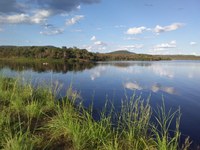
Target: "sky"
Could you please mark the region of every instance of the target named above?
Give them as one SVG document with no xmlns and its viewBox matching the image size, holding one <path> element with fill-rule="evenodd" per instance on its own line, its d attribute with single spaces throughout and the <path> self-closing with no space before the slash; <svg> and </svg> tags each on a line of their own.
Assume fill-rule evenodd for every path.
<svg viewBox="0 0 200 150">
<path fill-rule="evenodd" d="M 89 51 L 103 53 L 119 50 L 126 50 L 137 53 L 156 54 L 185 54 L 200 55 L 200 0 L 0 0 L 0 45 L 34 46 L 32 45 L 41 46 L 50 45 L 60 47 L 64 46 L 69 47 L 75 46 L 79 48 L 83 48 Z"/>
</svg>

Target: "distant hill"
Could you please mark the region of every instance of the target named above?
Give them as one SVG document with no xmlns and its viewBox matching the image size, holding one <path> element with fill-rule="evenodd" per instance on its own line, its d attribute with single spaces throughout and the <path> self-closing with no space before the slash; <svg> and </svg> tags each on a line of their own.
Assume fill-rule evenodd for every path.
<svg viewBox="0 0 200 150">
<path fill-rule="evenodd" d="M 126 50 L 117 50 L 119 51 L 114 51 L 107 54 L 137 54 Z"/>
</svg>

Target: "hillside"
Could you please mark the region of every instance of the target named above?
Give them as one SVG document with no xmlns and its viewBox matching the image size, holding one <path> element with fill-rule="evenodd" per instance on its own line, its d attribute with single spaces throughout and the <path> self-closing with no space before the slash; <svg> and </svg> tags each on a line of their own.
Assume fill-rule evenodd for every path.
<svg viewBox="0 0 200 150">
<path fill-rule="evenodd" d="M 107 54 L 137 54 L 126 50 L 117 50 L 119 51 L 114 51 Z"/>
</svg>

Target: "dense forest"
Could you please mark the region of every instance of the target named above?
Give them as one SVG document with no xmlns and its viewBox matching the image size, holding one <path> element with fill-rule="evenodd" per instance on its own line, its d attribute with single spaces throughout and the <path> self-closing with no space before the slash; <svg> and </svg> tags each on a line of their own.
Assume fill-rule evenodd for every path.
<svg viewBox="0 0 200 150">
<path fill-rule="evenodd" d="M 93 53 L 89 52 L 85 49 L 79 49 L 75 47 L 71 48 L 64 47 L 60 48 L 52 46 L 1 46 L 0 49 L 0 58 L 28 58 L 47 59 L 54 59 L 73 60 L 89 60 L 93 61 L 97 60 L 97 55 Z"/>
<path fill-rule="evenodd" d="M 168 57 L 162 58 L 164 57 L 151 55 L 143 54 L 137 54 L 133 53 L 129 54 L 120 54 L 112 53 L 108 54 L 96 53 L 89 52 L 85 49 L 80 49 L 76 47 L 68 48 L 64 46 L 61 48 L 56 47 L 52 46 L 0 46 L 0 58 L 3 59 L 27 58 L 30 59 L 44 59 L 63 60 L 69 62 L 74 62 L 74 61 L 78 62 L 87 61 L 99 61 L 120 60 L 163 60 L 169 59 Z"/>
</svg>

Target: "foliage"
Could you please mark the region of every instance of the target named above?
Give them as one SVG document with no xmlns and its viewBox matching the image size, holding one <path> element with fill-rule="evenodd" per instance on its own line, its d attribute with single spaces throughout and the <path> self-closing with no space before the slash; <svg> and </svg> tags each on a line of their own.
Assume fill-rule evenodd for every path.
<svg viewBox="0 0 200 150">
<path fill-rule="evenodd" d="M 200 60 L 200 56 L 192 55 L 156 55 L 164 59 L 169 58 L 172 60 Z"/>
<path fill-rule="evenodd" d="M 120 51 L 106 54 L 100 53 L 95 53 L 89 52 L 85 49 L 80 49 L 76 47 L 70 48 L 64 47 L 60 48 L 52 46 L 19 46 L 21 47 L 13 46 L 0 46 L 0 58 L 4 58 L 11 59 L 21 58 L 22 61 L 27 59 L 27 58 L 30 60 L 27 61 L 31 61 L 30 59 L 34 59 L 32 61 L 38 60 L 46 60 L 48 63 L 48 60 L 60 60 L 71 63 L 78 62 L 93 61 L 99 61 L 120 60 L 139 60 L 143 61 L 145 60 L 150 61 L 167 60 L 171 59 L 169 57 L 153 56 L 155 55 L 139 54 L 131 53 L 127 51 Z M 26 58 L 26 59 L 22 59 L 25 58 Z"/>
<path fill-rule="evenodd" d="M 44 59 L 61 59 L 65 61 L 71 61 L 69 62 L 78 61 L 90 61 L 88 60 L 92 61 L 96 60 L 96 55 L 93 53 L 89 52 L 85 49 L 79 49 L 75 47 L 71 48 L 65 48 L 67 47 L 60 48 L 52 46 L 1 46 L 0 49 L 0 57 L 3 58 L 25 58 Z"/>
<path fill-rule="evenodd" d="M 119 60 L 122 61 L 120 60 L 131 61 L 153 61 L 166 60 L 170 60 L 170 58 L 163 58 L 159 56 L 150 55 L 144 54 L 117 54 L 113 53 L 115 54 L 98 54 L 98 59 L 102 61 L 111 61 L 109 60 L 115 61 Z"/>
</svg>

